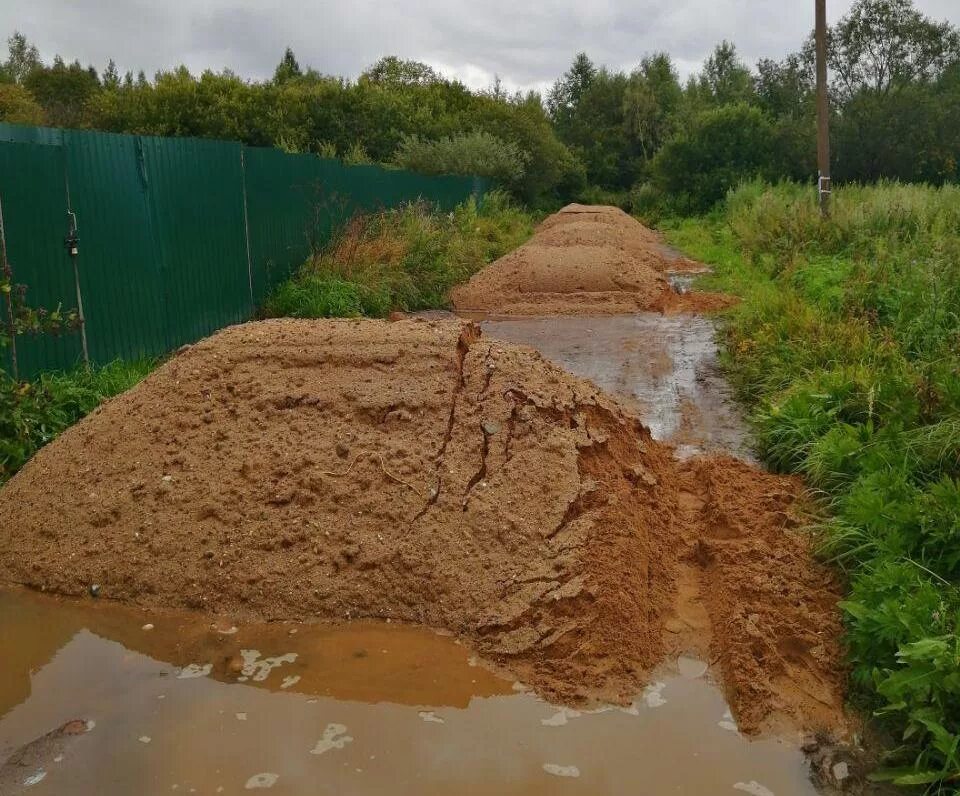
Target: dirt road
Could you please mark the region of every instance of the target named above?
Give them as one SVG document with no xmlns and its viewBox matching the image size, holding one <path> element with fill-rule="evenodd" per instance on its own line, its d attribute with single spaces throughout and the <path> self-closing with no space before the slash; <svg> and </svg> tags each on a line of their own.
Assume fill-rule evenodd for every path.
<svg viewBox="0 0 960 796">
<path fill-rule="evenodd" d="M 495 340 L 470 322 L 408 320 L 400 321 L 271 321 L 230 328 L 176 356 L 138 387 L 102 407 L 45 449 L 0 492 L 0 580 L 66 595 L 85 595 L 95 583 L 102 597 L 154 610 L 175 606 L 244 620 L 389 618 L 453 631 L 489 659 L 553 700 L 630 702 L 663 659 L 691 653 L 713 664 L 742 730 L 754 733 L 785 719 L 800 727 L 843 731 L 837 583 L 812 557 L 800 525 L 801 485 L 720 453 L 679 459 L 672 444 L 654 438 L 632 407 L 550 363 L 532 349 Z M 531 243 L 483 271 L 453 298 L 459 308 L 554 314 L 723 305 L 728 298 L 675 293 L 666 278 L 669 262 L 652 233 L 612 209 L 574 208 L 547 220 Z M 552 246 L 555 258 L 527 258 Z"/>
</svg>

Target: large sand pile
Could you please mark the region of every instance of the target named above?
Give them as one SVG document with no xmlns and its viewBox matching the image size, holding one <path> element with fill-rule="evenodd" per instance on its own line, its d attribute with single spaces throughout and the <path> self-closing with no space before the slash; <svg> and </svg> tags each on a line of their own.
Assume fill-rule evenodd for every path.
<svg viewBox="0 0 960 796">
<path fill-rule="evenodd" d="M 527 243 L 481 270 L 466 284 L 451 291 L 451 299 L 457 311 L 493 313 L 502 315 L 619 314 L 648 310 L 665 312 L 698 311 L 729 306 L 732 298 L 715 294 L 679 293 L 670 286 L 666 273 L 678 270 L 689 270 L 690 263 L 670 256 L 656 234 L 618 208 L 574 204 L 545 219 Z"/>
<path fill-rule="evenodd" d="M 303 321 L 276 320 L 230 328 L 184 351 L 131 391 L 109 402 L 45 448 L 0 492 L 0 580 L 75 596 L 98 584 L 102 597 L 149 608 L 184 607 L 244 619 L 389 617 L 454 631 L 549 697 L 627 699 L 638 693 L 663 655 L 695 649 L 719 663 L 743 729 L 758 729 L 772 712 L 788 713 L 801 723 L 818 725 L 839 714 L 841 700 L 835 584 L 789 529 L 798 486 L 723 458 L 681 464 L 632 416 L 590 384 L 557 369 L 531 350 L 486 340 L 473 325 L 456 322 Z"/>
</svg>

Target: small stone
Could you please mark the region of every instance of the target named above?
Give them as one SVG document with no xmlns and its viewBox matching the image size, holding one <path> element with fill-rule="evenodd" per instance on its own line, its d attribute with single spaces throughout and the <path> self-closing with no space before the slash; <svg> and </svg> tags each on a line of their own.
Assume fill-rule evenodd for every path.
<svg viewBox="0 0 960 796">
<path fill-rule="evenodd" d="M 849 766 L 847 762 L 842 761 L 833 765 L 832 770 L 833 778 L 839 785 L 850 776 Z"/>
<path fill-rule="evenodd" d="M 90 595 L 95 598 L 99 597 L 101 590 L 101 586 L 95 583 L 90 585 L 89 590 Z"/>
<path fill-rule="evenodd" d="M 350 450 L 345 444 L 341 443 L 337 443 L 335 448 L 337 456 L 341 458 L 346 458 L 349 454 Z"/>
<path fill-rule="evenodd" d="M 146 631 L 150 631 L 154 629 L 154 625 L 151 623 L 147 623 L 142 626 L 142 630 Z"/>
<path fill-rule="evenodd" d="M 151 737 L 144 735 L 145 736 L 141 736 L 137 739 L 142 743 L 145 744 L 148 744 L 152 741 Z"/>
<path fill-rule="evenodd" d="M 485 434 L 489 436 L 495 435 L 500 431 L 500 427 L 497 423 L 489 421 L 484 421 L 482 424 L 482 429 Z"/>
</svg>

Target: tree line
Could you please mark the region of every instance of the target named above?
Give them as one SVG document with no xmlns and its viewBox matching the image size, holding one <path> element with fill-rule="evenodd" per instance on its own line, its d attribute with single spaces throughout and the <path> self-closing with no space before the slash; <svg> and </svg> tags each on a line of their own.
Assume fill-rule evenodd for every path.
<svg viewBox="0 0 960 796">
<path fill-rule="evenodd" d="M 57 57 L 47 65 L 23 35 L 14 33 L 0 71 L 0 120 L 141 134 L 222 138 L 359 162 L 381 162 L 420 170 L 479 174 L 496 179 L 525 202 L 547 204 L 577 198 L 615 202 L 636 209 L 661 205 L 684 213 L 706 210 L 744 178 L 809 180 L 816 170 L 813 36 L 783 60 L 762 59 L 751 69 L 730 42 L 719 43 L 697 74 L 682 82 L 669 53 L 650 53 L 629 73 L 599 66 L 581 52 L 547 94 L 505 92 L 498 81 L 486 91 L 472 91 L 421 63 L 386 56 L 353 81 L 301 66 L 291 49 L 285 52 L 270 80 L 246 80 L 229 70 L 194 75 L 184 66 L 153 75 L 121 73 L 112 61 L 102 71 Z M 930 20 L 906 0 L 859 0 L 829 32 L 834 173 L 837 182 L 871 182 L 883 178 L 940 184 L 960 176 L 960 32 L 949 23 Z"/>
</svg>

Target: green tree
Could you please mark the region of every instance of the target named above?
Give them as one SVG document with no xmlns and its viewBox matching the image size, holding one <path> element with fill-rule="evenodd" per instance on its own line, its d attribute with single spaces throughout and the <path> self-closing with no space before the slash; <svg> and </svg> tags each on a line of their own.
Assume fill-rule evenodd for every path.
<svg viewBox="0 0 960 796">
<path fill-rule="evenodd" d="M 677 110 L 680 106 L 683 94 L 677 73 L 668 54 L 659 52 L 642 60 L 639 69 L 632 72 L 624 93 L 623 112 L 626 131 L 640 151 L 644 161 L 649 161 L 659 149 L 675 128 Z"/>
<path fill-rule="evenodd" d="M 275 70 L 273 79 L 276 84 L 280 85 L 294 78 L 302 76 L 302 71 L 298 62 L 291 48 L 287 47 L 281 60 Z"/>
<path fill-rule="evenodd" d="M 67 127 L 75 127 L 84 125 L 87 102 L 101 90 L 99 78 L 93 67 L 83 68 L 77 60 L 67 66 L 61 57 L 57 56 L 51 67 L 40 66 L 35 68 L 27 75 L 24 84 L 43 108 L 48 122 L 53 125 Z"/>
<path fill-rule="evenodd" d="M 570 69 L 555 83 L 547 97 L 547 109 L 550 116 L 562 137 L 576 114 L 582 98 L 597 76 L 597 69 L 585 52 L 580 52 L 575 57 Z"/>
<path fill-rule="evenodd" d="M 111 58 L 107 66 L 104 70 L 101 76 L 101 84 L 104 89 L 115 89 L 119 87 L 120 83 L 120 78 L 116 63 Z"/>
<path fill-rule="evenodd" d="M 849 14 L 843 17 L 830 31 L 829 63 L 835 77 L 834 89 L 844 103 L 866 89 L 881 94 L 917 82 L 929 82 L 937 79 L 949 65 L 960 59 L 960 33 L 947 22 L 934 22 L 915 9 L 912 0 L 857 0 Z"/>
<path fill-rule="evenodd" d="M 8 39 L 8 57 L 2 69 L 11 81 L 22 85 L 32 71 L 41 66 L 38 48 L 29 43 L 24 35 L 15 31 Z"/>
<path fill-rule="evenodd" d="M 701 113 L 688 128 L 682 130 L 666 143 L 654 159 L 653 170 L 655 184 L 662 192 L 671 197 L 678 209 L 684 212 L 701 212 L 709 209 L 742 181 L 758 177 L 772 179 L 776 177 L 775 156 L 775 132 L 773 124 L 759 108 L 743 103 L 725 105 Z"/>
<path fill-rule="evenodd" d="M 779 62 L 769 59 L 762 59 L 758 62 L 755 82 L 757 98 L 761 107 L 773 116 L 799 118 L 812 115 L 814 111 L 815 87 L 815 78 L 811 64 L 801 54 L 793 54 Z"/>
<path fill-rule="evenodd" d="M 749 68 L 740 59 L 734 44 L 723 40 L 706 60 L 697 82 L 697 87 L 701 96 L 715 105 L 752 101 L 755 97 L 753 78 Z"/>
<path fill-rule="evenodd" d="M 362 73 L 361 80 L 385 86 L 398 87 L 425 86 L 441 82 L 442 78 L 435 70 L 425 63 L 412 60 L 405 60 L 395 56 L 386 56 Z"/>
<path fill-rule="evenodd" d="M 44 123 L 44 116 L 43 109 L 26 88 L 14 83 L 0 83 L 0 121 L 17 124 L 40 125 Z"/>
</svg>

